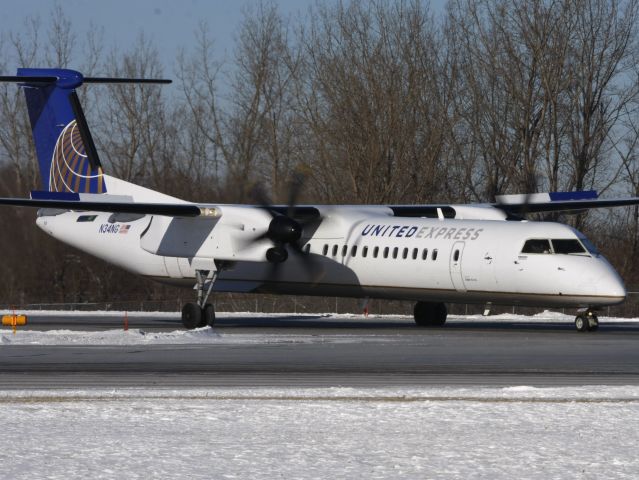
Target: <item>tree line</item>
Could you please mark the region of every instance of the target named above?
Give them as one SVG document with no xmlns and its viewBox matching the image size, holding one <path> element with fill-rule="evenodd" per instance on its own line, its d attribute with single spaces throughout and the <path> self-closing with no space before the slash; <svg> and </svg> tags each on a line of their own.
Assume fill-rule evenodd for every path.
<svg viewBox="0 0 639 480">
<path fill-rule="evenodd" d="M 303 174 L 305 181 L 301 201 L 311 203 L 369 203 L 492 202 L 498 194 L 596 189 L 604 196 L 639 195 L 639 67 L 638 0 L 450 0 L 442 11 L 432 11 L 428 2 L 418 0 L 318 2 L 302 15 L 284 16 L 272 2 L 246 7 L 231 56 L 220 61 L 213 34 L 204 21 L 193 33 L 193 41 L 175 58 L 173 86 L 90 85 L 79 92 L 105 171 L 115 176 L 194 201 L 250 203 L 256 186 L 261 186 L 275 202 L 286 202 L 289 180 Z M 176 292 L 131 276 L 55 242 L 33 226 L 34 211 L 2 208 L 0 303 L 103 300 L 116 297 L 166 298 Z M 17 67 L 67 66 L 95 76 L 164 77 L 167 72 L 152 41 L 142 33 L 128 50 L 107 49 L 100 28 L 77 29 L 58 4 L 44 22 L 30 17 L 16 31 L 3 32 L 0 67 L 9 76 Z M 39 187 L 39 174 L 23 97 L 14 84 L 0 84 L 0 194 L 20 197 Z M 570 216 L 551 215 L 544 218 L 570 223 L 591 236 L 631 286 L 639 283 L 639 209 L 635 207 Z"/>
</svg>

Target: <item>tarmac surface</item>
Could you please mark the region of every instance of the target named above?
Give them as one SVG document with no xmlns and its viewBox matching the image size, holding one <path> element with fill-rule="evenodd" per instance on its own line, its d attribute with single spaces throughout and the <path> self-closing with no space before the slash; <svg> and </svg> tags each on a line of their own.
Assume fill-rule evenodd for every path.
<svg viewBox="0 0 639 480">
<path fill-rule="evenodd" d="M 600 385 L 639 385 L 639 323 L 602 323 L 598 332 L 578 334 L 571 323 L 533 323 L 453 320 L 442 328 L 430 329 L 418 328 L 407 318 L 351 319 L 283 315 L 226 317 L 221 314 L 214 329 L 224 336 L 248 334 L 266 338 L 263 342 L 178 345 L 0 345 L 0 389 L 124 387 L 300 387 L 466 386 L 496 386 L 519 385 L 545 386 Z M 122 328 L 122 318 L 87 315 L 80 316 L 48 315 L 30 316 L 28 329 L 97 331 Z M 181 326 L 176 316 L 129 317 L 129 328 L 153 332 L 179 330 Z M 287 335 L 305 339 L 301 342 L 285 341 Z"/>
</svg>

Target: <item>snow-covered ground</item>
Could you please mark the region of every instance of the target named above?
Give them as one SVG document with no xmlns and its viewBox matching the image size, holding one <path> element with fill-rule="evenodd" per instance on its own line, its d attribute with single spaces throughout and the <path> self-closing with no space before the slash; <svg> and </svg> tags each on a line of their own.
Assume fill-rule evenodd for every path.
<svg viewBox="0 0 639 480">
<path fill-rule="evenodd" d="M 295 478 L 415 478 L 456 479 L 639 478 L 639 458 L 636 447 L 639 437 L 639 387 L 574 387 L 541 389 L 526 387 L 503 388 L 335 389 L 229 389 L 78 391 L 0 391 L 0 478 L 15 479 L 50 478 L 58 479 L 91 478 L 226 478 L 249 479 Z"/>
<path fill-rule="evenodd" d="M 334 334 L 319 335 L 289 334 L 267 334 L 222 333 L 208 327 L 188 331 L 181 329 L 170 332 L 150 332 L 138 329 L 123 330 L 117 329 L 97 331 L 59 330 L 38 331 L 29 329 L 29 325 L 20 327 L 14 335 L 9 327 L 4 327 L 0 332 L 0 345 L 99 345 L 174 344 L 228 344 L 269 343 L 370 342 L 390 340 L 388 335 L 366 335 L 358 336 Z M 509 314 L 503 314 L 486 317 L 479 315 L 456 316 L 451 314 L 447 320 L 451 323 L 460 322 L 531 323 L 574 323 L 574 316 L 555 312 L 546 311 L 532 316 Z M 124 312 L 104 311 L 93 312 L 71 311 L 67 312 L 55 311 L 23 311 L 27 316 L 36 315 L 74 316 L 83 315 L 113 317 L 124 317 Z M 317 315 L 291 314 L 244 313 L 218 313 L 219 318 L 266 317 L 278 318 L 286 316 L 317 318 Z M 128 312 L 129 317 L 143 316 L 179 319 L 179 313 L 169 312 Z M 321 316 L 331 321 L 363 319 L 363 315 L 345 314 L 326 314 Z M 639 323 L 637 318 L 600 317 L 601 324 L 612 323 Z M 367 318 L 372 322 L 377 320 L 402 319 L 411 320 L 410 316 L 376 316 L 372 315 Z"/>
<path fill-rule="evenodd" d="M 535 388 L 523 386 L 506 388 L 446 387 L 362 389 L 348 388 L 255 388 L 71 390 L 0 390 L 0 479 L 150 478 L 241 479 L 305 478 L 412 478 L 454 479 L 639 478 L 639 386 Z M 33 331 L 24 326 L 14 335 L 7 328 L 0 333 L 0 347 L 13 344 L 84 345 L 378 341 L 387 339 L 387 335 L 226 334 L 210 328 L 149 333 L 138 330 L 78 331 Z M 574 321 L 571 315 L 547 312 L 538 315 L 450 316 L 450 322 L 475 320 L 484 321 L 537 323 Z M 639 322 L 639 319 L 601 318 L 601 322 Z M 328 315 L 330 320 L 362 318 L 358 315 Z M 148 315 L 177 318 L 179 314 L 162 312 Z M 256 316 L 248 313 L 223 314 L 219 316 Z M 122 316 L 124 312 L 106 312 L 102 315 Z M 86 312 L 63 312 L 69 315 L 86 315 Z"/>
</svg>

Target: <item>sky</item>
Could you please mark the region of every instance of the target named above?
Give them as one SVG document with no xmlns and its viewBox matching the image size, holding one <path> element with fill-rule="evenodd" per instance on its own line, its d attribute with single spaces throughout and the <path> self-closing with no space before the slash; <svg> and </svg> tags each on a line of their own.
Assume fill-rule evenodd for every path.
<svg viewBox="0 0 639 480">
<path fill-rule="evenodd" d="M 159 51 L 166 73 L 172 74 L 177 51 L 182 47 L 189 48 L 193 42 L 194 34 L 199 22 L 203 20 L 207 22 L 215 42 L 215 52 L 220 60 L 232 54 L 235 38 L 241 22 L 244 9 L 258 3 L 256 0 L 110 0 L 106 1 L 88 0 L 59 0 L 59 4 L 78 32 L 86 31 L 90 24 L 104 29 L 104 39 L 106 46 L 126 50 L 133 44 L 142 31 L 149 38 Z M 0 34 L 5 35 L 9 31 L 16 31 L 28 16 L 39 15 L 44 27 L 48 24 L 47 20 L 56 2 L 51 0 L 11 0 L 4 3 L 0 19 Z M 302 16 L 317 0 L 273 0 L 283 15 Z M 443 0 L 432 0 L 433 9 L 442 9 Z M 1 72 L 8 75 L 13 72 Z"/>
<path fill-rule="evenodd" d="M 88 0 L 66 0 L 57 2 L 61 6 L 77 32 L 84 32 L 90 24 L 104 29 L 104 39 L 106 46 L 125 50 L 131 46 L 142 31 L 157 48 L 165 66 L 169 72 L 180 47 L 187 47 L 193 42 L 194 32 L 202 20 L 207 21 L 215 41 L 216 53 L 221 56 L 226 52 L 231 53 L 233 48 L 233 40 L 241 22 L 243 9 L 255 1 L 245 0 L 111 0 L 106 1 Z M 0 31 L 4 34 L 11 30 L 15 31 L 28 16 L 39 15 L 44 27 L 56 2 L 49 0 L 20 0 L 6 3 L 0 16 Z M 283 14 L 301 14 L 306 10 L 313 0 L 281 0 L 276 3 Z"/>
</svg>

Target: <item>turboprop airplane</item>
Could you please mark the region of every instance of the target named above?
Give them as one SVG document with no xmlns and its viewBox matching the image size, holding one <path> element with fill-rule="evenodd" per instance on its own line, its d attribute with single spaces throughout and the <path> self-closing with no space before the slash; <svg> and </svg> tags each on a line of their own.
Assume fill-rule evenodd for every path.
<svg viewBox="0 0 639 480">
<path fill-rule="evenodd" d="M 31 192 L 31 198 L 1 198 L 0 204 L 38 208 L 37 225 L 53 237 L 138 275 L 195 290 L 197 300 L 183 305 L 182 324 L 189 329 L 214 324 L 215 312 L 208 300 L 212 292 L 243 292 L 414 300 L 414 319 L 418 326 L 442 326 L 447 318 L 446 302 L 577 308 L 575 324 L 578 331 L 592 331 L 598 328 L 597 308 L 622 302 L 627 294 L 620 276 L 581 232 L 561 223 L 525 221 L 521 215 L 530 212 L 570 211 L 637 204 L 639 198 L 598 199 L 594 192 L 505 196 L 493 204 L 381 205 L 294 205 L 300 186 L 292 188 L 289 205 L 272 205 L 265 198 L 255 206 L 188 202 L 105 174 L 75 90 L 85 83 L 114 82 L 168 83 L 168 80 L 91 78 L 67 69 L 18 69 L 17 76 L 0 77 L 0 81 L 17 82 L 24 91 L 41 173 L 42 190 Z"/>
</svg>

